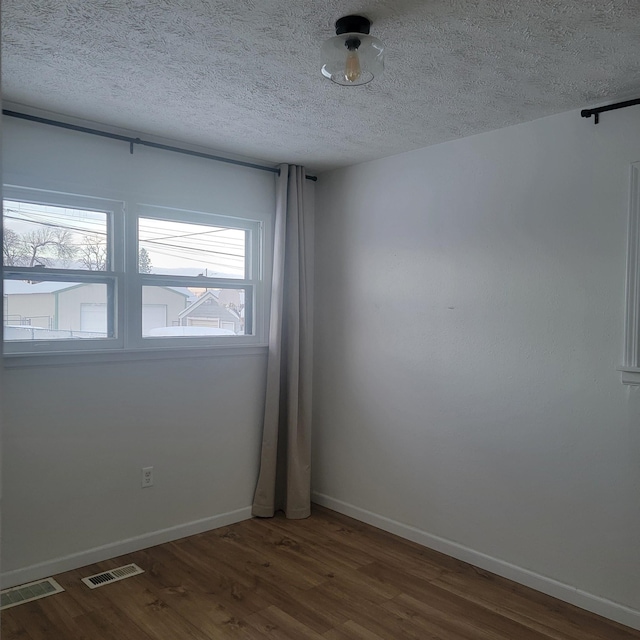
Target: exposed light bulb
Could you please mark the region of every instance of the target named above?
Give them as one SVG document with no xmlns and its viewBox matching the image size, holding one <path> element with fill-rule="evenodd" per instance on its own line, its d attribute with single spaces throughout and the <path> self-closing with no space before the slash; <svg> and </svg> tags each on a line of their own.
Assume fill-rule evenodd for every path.
<svg viewBox="0 0 640 640">
<path fill-rule="evenodd" d="M 350 50 L 348 54 L 346 59 L 345 70 L 345 78 L 350 82 L 356 82 L 361 76 L 361 67 L 359 58 L 358 54 L 356 50 Z"/>
<path fill-rule="evenodd" d="M 347 15 L 337 20 L 335 24 L 336 36 L 325 41 L 322 47 L 322 62 L 321 73 L 333 82 L 340 85 L 353 87 L 369 83 L 383 72 L 384 64 L 383 52 L 385 47 L 379 40 L 369 35 L 371 22 L 368 18 L 356 15 Z"/>
</svg>

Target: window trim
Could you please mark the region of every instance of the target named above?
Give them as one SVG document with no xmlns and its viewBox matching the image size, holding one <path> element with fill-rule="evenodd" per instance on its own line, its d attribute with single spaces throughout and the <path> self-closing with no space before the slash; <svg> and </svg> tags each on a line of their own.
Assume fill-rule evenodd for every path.
<svg viewBox="0 0 640 640">
<path fill-rule="evenodd" d="M 640 162 L 631 163 L 627 253 L 626 300 L 623 364 L 619 369 L 623 384 L 630 385 L 640 385 Z"/>
<path fill-rule="evenodd" d="M 5 185 L 4 199 L 108 212 L 112 271 L 94 271 L 55 269 L 46 269 L 47 280 L 113 283 L 116 330 L 116 337 L 96 340 L 68 340 L 4 341 L 4 355 L 12 360 L 15 366 L 40 366 L 45 359 L 50 359 L 51 364 L 72 364 L 89 361 L 142 360 L 169 357 L 181 357 L 182 352 L 192 358 L 196 351 L 211 355 L 216 351 L 221 355 L 238 355 L 262 352 L 268 336 L 268 293 L 265 283 L 271 253 L 266 242 L 272 231 L 272 221 L 265 215 L 232 215 L 190 210 L 152 203 L 116 199 L 21 186 Z M 138 218 L 168 219 L 186 223 L 224 225 L 234 228 L 247 229 L 251 232 L 244 279 L 140 274 L 138 270 Z M 185 286 L 187 282 L 192 286 L 207 288 L 252 288 L 253 295 L 249 305 L 252 309 L 253 333 L 249 335 L 229 336 L 157 337 L 142 337 L 142 286 Z M 23 276 L 26 272 L 41 274 L 42 270 L 19 267 L 4 267 L 3 275 Z M 136 265 L 127 271 L 126 264 Z"/>
<path fill-rule="evenodd" d="M 264 344 L 254 345 L 232 345 L 201 348 L 170 348 L 123 350 L 118 349 L 91 351 L 5 354 L 3 364 L 5 369 L 26 369 L 31 368 L 76 366 L 89 364 L 97 365 L 127 362 L 138 362 L 215 357 L 236 357 L 240 356 L 259 357 L 265 356 L 268 352 L 268 345 Z"/>
</svg>

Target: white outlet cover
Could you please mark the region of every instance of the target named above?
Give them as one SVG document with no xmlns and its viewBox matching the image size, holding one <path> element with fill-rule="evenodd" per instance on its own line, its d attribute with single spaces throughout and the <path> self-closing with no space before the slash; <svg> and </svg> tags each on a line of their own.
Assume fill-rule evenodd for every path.
<svg viewBox="0 0 640 640">
<path fill-rule="evenodd" d="M 142 487 L 144 488 L 148 487 L 153 486 L 153 467 L 142 468 Z"/>
</svg>

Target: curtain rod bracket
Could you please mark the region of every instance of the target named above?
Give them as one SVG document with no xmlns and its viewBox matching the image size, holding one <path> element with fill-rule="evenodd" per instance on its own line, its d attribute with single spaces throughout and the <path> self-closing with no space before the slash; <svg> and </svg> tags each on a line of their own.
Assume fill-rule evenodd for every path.
<svg viewBox="0 0 640 640">
<path fill-rule="evenodd" d="M 133 156 L 134 150 L 134 144 L 142 144 L 143 142 L 140 138 L 136 138 L 134 139 L 130 139 L 130 154 L 132 154 Z"/>
</svg>

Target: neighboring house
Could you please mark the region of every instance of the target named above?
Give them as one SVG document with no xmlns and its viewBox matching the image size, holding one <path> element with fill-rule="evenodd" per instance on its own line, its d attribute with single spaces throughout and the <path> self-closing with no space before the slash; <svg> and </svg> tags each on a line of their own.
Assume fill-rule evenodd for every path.
<svg viewBox="0 0 640 640">
<path fill-rule="evenodd" d="M 180 325 L 180 314 L 193 298 L 193 293 L 187 288 L 153 286 L 154 287 L 143 287 L 142 334 L 146 336 L 152 329 Z"/>
<path fill-rule="evenodd" d="M 103 337 L 108 334 L 107 292 L 105 284 L 74 284 L 54 282 L 36 282 L 5 280 L 4 286 L 3 305 L 6 339 L 11 340 L 80 337 Z M 187 289 L 164 287 L 150 287 L 145 289 L 142 312 L 143 334 L 156 327 L 179 325 L 179 315 L 186 307 L 191 294 Z"/>
<path fill-rule="evenodd" d="M 3 307 L 3 316 L 5 325 L 23 325 L 49 329 L 55 329 L 56 302 L 58 292 L 69 287 L 68 283 L 47 282 L 33 283 L 19 281 L 5 280 L 4 284 Z"/>
<path fill-rule="evenodd" d="M 208 291 L 202 295 L 179 314 L 180 325 L 184 326 L 217 328 L 230 330 L 237 334 L 244 331 L 244 321 L 241 316 L 243 307 L 239 292 L 235 290 L 222 290 L 218 292 Z"/>
</svg>

